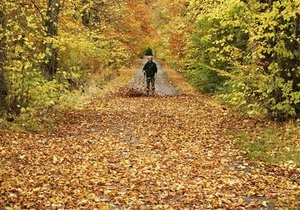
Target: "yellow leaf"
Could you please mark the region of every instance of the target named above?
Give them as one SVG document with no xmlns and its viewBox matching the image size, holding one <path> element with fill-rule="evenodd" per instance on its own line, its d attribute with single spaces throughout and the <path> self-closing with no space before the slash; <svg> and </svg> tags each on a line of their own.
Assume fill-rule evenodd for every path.
<svg viewBox="0 0 300 210">
<path fill-rule="evenodd" d="M 109 210 L 110 209 L 109 205 L 104 205 L 100 207 L 100 210 Z"/>
<path fill-rule="evenodd" d="M 268 205 L 267 201 L 262 201 L 262 205 L 266 207 L 268 206 Z"/>
</svg>

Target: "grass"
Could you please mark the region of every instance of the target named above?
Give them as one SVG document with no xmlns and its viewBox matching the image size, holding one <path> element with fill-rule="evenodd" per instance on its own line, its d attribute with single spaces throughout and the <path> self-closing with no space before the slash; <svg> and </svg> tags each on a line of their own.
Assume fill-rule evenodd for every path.
<svg viewBox="0 0 300 210">
<path fill-rule="evenodd" d="M 168 78 L 178 91 L 179 90 L 181 93 L 193 95 L 198 93 L 196 89 L 191 85 L 189 84 L 187 80 L 183 75 L 183 74 L 173 69 L 166 65 L 163 66 Z"/>
<path fill-rule="evenodd" d="M 251 160 L 255 161 L 257 160 L 273 164 L 289 165 L 291 166 L 300 167 L 300 131 L 299 127 L 291 125 L 286 125 L 282 127 L 258 129 L 250 132 L 245 132 L 247 131 L 237 133 L 238 139 L 235 144 L 242 150 L 246 151 L 246 156 Z"/>
</svg>

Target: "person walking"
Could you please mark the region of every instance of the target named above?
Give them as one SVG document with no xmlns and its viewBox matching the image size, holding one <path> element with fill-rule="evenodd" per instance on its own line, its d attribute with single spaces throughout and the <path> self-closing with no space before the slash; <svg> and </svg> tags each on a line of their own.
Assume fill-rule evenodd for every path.
<svg viewBox="0 0 300 210">
<path fill-rule="evenodd" d="M 148 96 L 150 91 L 150 85 L 151 87 L 151 91 L 153 95 L 155 91 L 155 81 L 157 70 L 157 66 L 155 62 L 154 63 L 153 58 L 151 55 L 148 59 L 148 62 L 144 65 L 143 70 L 145 77 L 147 85 L 146 88 Z"/>
</svg>

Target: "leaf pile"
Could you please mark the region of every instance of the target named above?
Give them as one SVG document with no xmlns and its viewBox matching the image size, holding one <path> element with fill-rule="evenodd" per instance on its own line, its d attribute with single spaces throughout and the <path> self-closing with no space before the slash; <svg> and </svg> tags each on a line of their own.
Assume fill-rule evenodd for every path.
<svg viewBox="0 0 300 210">
<path fill-rule="evenodd" d="M 123 88 L 122 87 L 118 93 L 119 96 L 124 97 L 139 97 L 146 96 L 145 91 L 141 90 L 140 89 L 128 86 L 128 87 Z"/>
<path fill-rule="evenodd" d="M 225 135 L 228 125 L 242 126 L 245 122 L 238 120 L 200 95 L 191 95 L 171 97 L 145 97 L 133 98 L 113 95 L 104 98 L 95 98 L 84 107 L 66 114 L 65 118 L 60 121 L 59 128 L 54 132 L 40 134 L 20 133 L 0 138 L 0 208 L 26 209 L 33 208 L 73 209 L 78 208 L 91 209 L 95 208 L 110 209 L 124 208 L 129 209 L 213 209 L 217 208 L 230 209 L 278 207 L 287 208 L 299 208 L 299 169 L 291 170 L 274 166 L 269 166 L 259 163 L 252 165 L 241 156 L 241 152 L 234 147 L 234 142 Z"/>
</svg>

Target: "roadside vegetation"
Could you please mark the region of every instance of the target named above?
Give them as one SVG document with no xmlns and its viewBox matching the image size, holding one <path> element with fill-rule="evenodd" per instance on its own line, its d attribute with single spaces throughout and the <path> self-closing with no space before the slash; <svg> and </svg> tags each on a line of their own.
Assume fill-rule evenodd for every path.
<svg viewBox="0 0 300 210">
<path fill-rule="evenodd" d="M 217 1 L 203 0 L 161 0 L 156 2 L 156 8 L 164 8 L 164 10 L 157 9 L 155 23 L 161 36 L 157 46 L 160 57 L 179 71 L 186 75 L 187 79 L 201 92 L 214 97 L 227 109 L 232 110 L 242 116 L 266 121 L 265 127 L 260 128 L 252 127 L 248 134 L 241 131 L 235 131 L 235 137 L 238 141 L 238 145 L 246 151 L 249 158 L 276 163 L 292 161 L 299 165 L 299 145 L 300 137 L 299 133 L 300 99 L 300 69 L 299 65 L 300 59 L 300 2 L 293 0 L 284 1 L 236 0 Z"/>
<path fill-rule="evenodd" d="M 76 104 L 77 97 L 88 91 L 92 86 L 100 88 L 112 79 L 119 75 L 120 68 L 130 68 L 138 54 L 142 53 L 147 47 L 147 40 L 153 31 L 150 14 L 146 13 L 148 5 L 139 1 L 121 1 L 71 0 L 62 1 L 58 0 L 45 1 L 37 0 L 31 1 L 27 0 L 13 1 L 3 0 L 0 4 L 0 124 L 1 131 L 8 128 L 36 131 L 51 128 L 53 124 L 53 120 L 60 111 L 68 110 Z"/>
</svg>

